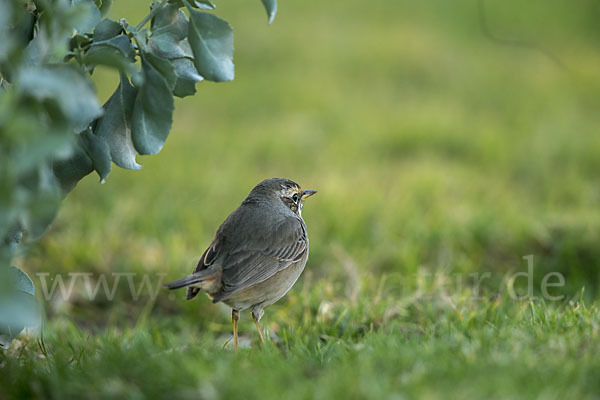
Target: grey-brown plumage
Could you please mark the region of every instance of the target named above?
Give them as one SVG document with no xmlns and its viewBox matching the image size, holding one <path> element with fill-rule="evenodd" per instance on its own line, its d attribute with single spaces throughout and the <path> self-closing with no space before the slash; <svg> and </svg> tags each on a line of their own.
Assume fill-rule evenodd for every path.
<svg viewBox="0 0 600 400">
<path fill-rule="evenodd" d="M 303 201 L 317 191 L 301 190 L 300 186 L 291 180 L 275 178 L 263 181 L 254 187 L 247 197 L 235 211 L 231 213 L 219 228 L 211 244 L 201 257 L 192 274 L 165 285 L 171 289 L 187 287 L 187 299 L 193 299 L 201 289 L 212 298 L 214 303 L 222 301 L 232 308 L 232 317 L 234 329 L 234 343 L 237 350 L 237 321 L 241 310 L 252 309 L 252 315 L 260 334 L 260 339 L 264 341 L 259 322 L 263 314 L 264 308 L 274 303 L 286 294 L 301 274 L 308 258 L 309 246 L 306 226 L 301 216 Z"/>
</svg>

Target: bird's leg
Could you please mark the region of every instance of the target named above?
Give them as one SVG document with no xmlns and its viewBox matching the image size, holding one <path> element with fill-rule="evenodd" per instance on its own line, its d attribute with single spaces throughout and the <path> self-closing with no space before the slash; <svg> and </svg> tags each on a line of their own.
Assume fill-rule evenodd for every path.
<svg viewBox="0 0 600 400">
<path fill-rule="evenodd" d="M 232 308 L 232 313 L 233 333 L 234 346 L 236 353 L 238 350 L 238 328 L 239 314 L 239 310 L 233 309 Z"/>
<path fill-rule="evenodd" d="M 262 345 L 263 343 L 264 345 L 265 341 L 262 329 L 260 324 L 260 320 L 264 312 L 262 309 L 253 309 L 252 314 L 253 320 L 255 324 L 259 334 Z"/>
</svg>

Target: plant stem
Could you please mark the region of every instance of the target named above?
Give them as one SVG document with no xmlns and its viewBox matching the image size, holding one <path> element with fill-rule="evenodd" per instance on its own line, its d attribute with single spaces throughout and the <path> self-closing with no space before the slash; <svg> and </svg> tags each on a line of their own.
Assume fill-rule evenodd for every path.
<svg viewBox="0 0 600 400">
<path fill-rule="evenodd" d="M 149 22 L 168 0 L 162 0 L 158 5 L 154 5 L 149 14 L 135 27 L 134 31 L 137 32 L 148 22 Z"/>
</svg>

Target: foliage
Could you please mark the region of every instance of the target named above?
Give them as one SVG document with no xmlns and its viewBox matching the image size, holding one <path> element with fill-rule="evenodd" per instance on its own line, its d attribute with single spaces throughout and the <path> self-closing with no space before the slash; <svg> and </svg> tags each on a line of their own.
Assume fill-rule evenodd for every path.
<svg viewBox="0 0 600 400">
<path fill-rule="evenodd" d="M 156 154 L 161 150 L 171 129 L 174 107 L 173 96 L 186 97 L 196 93 L 195 85 L 202 80 L 221 82 L 234 78 L 232 29 L 227 22 L 206 11 L 216 8 L 210 1 L 165 0 L 152 3 L 150 11 L 137 26 L 130 26 L 125 19 L 115 21 L 105 17 L 111 2 L 99 0 L 40 0 L 33 1 L 5 0 L 0 3 L 0 84 L 0 241 L 0 279 L 9 282 L 8 266 L 17 246 L 24 239 L 36 239 L 44 233 L 56 215 L 61 199 L 85 176 L 95 170 L 103 183 L 110 173 L 113 162 L 122 168 L 139 169 L 136 154 Z M 90 76 L 99 65 L 120 71 L 120 83 L 104 107 L 99 105 Z M 274 16 L 275 2 L 264 2 L 270 22 Z M 12 324 L 1 315 L 0 327 Z"/>
</svg>

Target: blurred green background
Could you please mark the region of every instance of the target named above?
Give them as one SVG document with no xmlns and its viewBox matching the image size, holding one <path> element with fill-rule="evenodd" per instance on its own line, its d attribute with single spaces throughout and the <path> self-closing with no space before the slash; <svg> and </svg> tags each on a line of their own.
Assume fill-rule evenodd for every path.
<svg viewBox="0 0 600 400">
<path fill-rule="evenodd" d="M 261 353 L 249 315 L 242 315 L 241 337 L 255 346 L 243 360 L 220 348 L 230 335 L 229 310 L 204 298 L 186 303 L 183 292 L 161 292 L 154 302 L 145 293 L 134 301 L 125 282 L 119 285 L 113 302 L 101 296 L 90 302 L 80 284 L 70 299 L 45 302 L 48 318 L 45 334 L 64 370 L 38 376 L 41 393 L 111 393 L 148 396 L 159 390 L 172 390 L 181 397 L 318 397 L 439 396 L 583 398 L 597 394 L 597 361 L 599 316 L 595 304 L 600 283 L 600 97 L 600 6 L 595 1 L 486 1 L 484 26 L 478 1 L 281 1 L 276 21 L 269 27 L 259 0 L 218 1 L 215 13 L 234 26 L 236 78 L 232 83 L 199 83 L 196 96 L 177 100 L 173 128 L 163 151 L 154 157 L 138 157 L 142 171 L 114 169 L 104 186 L 91 174 L 67 197 L 50 232 L 18 263 L 33 276 L 39 271 L 53 274 L 136 272 L 136 287 L 146 273 L 154 285 L 189 273 L 223 220 L 260 180 L 278 175 L 320 192 L 303 207 L 312 247 L 306 272 L 286 298 L 267 310 L 263 320 L 274 341 Z M 565 276 L 565 287 L 549 290 L 565 299 L 554 304 L 507 300 L 504 275 L 527 269 L 523 256 L 534 254 L 535 295 L 545 274 L 554 270 Z M 147 12 L 147 2 L 116 0 L 110 15 L 136 24 Z M 102 102 L 117 86 L 117 75 L 101 69 L 94 75 Z M 483 301 L 473 301 L 467 274 L 491 272 L 483 284 Z M 22 383 L 23 393 L 35 392 L 25 374 L 10 377 Z M 456 283 L 456 276 L 465 277 L 462 286 L 444 284 L 444 278 Z M 33 375 L 39 366 L 27 364 Z"/>
</svg>

